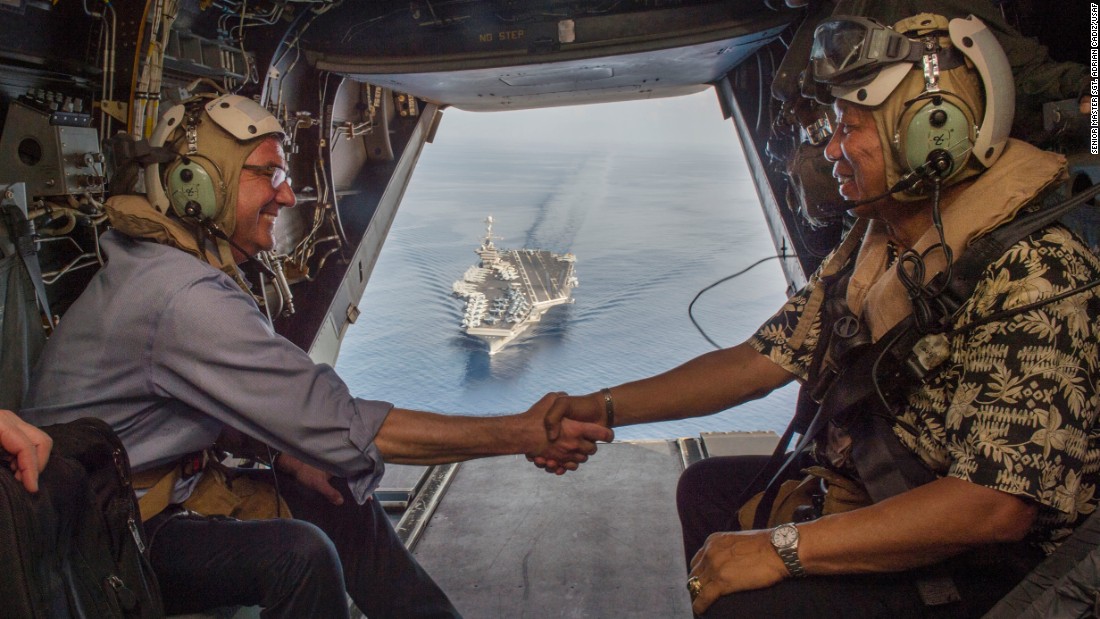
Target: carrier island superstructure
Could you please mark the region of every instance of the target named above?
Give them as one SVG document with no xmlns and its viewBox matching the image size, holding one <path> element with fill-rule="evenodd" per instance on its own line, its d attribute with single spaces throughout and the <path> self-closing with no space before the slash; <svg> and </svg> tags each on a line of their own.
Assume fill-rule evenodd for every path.
<svg viewBox="0 0 1100 619">
<path fill-rule="evenodd" d="M 489 354 L 493 355 L 526 330 L 532 324 L 540 321 L 544 313 L 554 306 L 573 302 L 571 291 L 578 283 L 574 268 L 575 258 L 571 253 L 557 254 L 541 249 L 498 249 L 493 242 L 493 219 L 490 215 L 485 221 L 487 228 L 485 238 L 475 252 L 480 258 L 479 264 L 469 267 L 463 278 L 453 283 L 453 294 L 466 300 L 461 326 L 467 334 L 484 340 L 488 344 Z"/>
</svg>

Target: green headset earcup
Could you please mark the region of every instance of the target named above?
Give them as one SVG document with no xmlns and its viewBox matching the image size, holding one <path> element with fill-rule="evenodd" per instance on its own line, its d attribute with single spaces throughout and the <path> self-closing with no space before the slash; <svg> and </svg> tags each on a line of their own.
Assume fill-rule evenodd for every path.
<svg viewBox="0 0 1100 619">
<path fill-rule="evenodd" d="M 179 217 L 189 217 L 216 218 L 218 207 L 214 181 L 210 174 L 199 161 L 193 158 L 183 158 L 180 162 L 171 168 L 167 174 L 166 187 L 169 201 Z"/>
<path fill-rule="evenodd" d="M 897 139 L 902 159 L 910 171 L 927 162 L 930 154 L 936 151 L 945 151 L 951 155 L 951 168 L 940 176 L 946 180 L 963 166 L 973 145 L 972 116 L 965 113 L 961 107 L 941 96 L 931 96 L 917 100 L 913 107 L 900 117 Z"/>
</svg>

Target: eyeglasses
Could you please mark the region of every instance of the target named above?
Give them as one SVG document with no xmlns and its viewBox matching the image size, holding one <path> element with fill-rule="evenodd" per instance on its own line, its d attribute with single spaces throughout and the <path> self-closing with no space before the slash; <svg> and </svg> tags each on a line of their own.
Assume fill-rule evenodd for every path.
<svg viewBox="0 0 1100 619">
<path fill-rule="evenodd" d="M 245 164 L 241 168 L 250 171 L 259 175 L 269 177 L 272 188 L 277 190 L 285 183 L 292 187 L 292 181 L 286 169 L 282 167 L 273 165 L 264 166 Z"/>
</svg>

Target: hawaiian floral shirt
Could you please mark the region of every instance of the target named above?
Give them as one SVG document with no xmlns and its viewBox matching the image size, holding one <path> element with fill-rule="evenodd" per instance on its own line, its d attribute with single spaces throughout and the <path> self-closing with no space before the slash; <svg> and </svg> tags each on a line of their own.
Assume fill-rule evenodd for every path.
<svg viewBox="0 0 1100 619">
<path fill-rule="evenodd" d="M 950 337 L 951 357 L 928 375 L 925 382 L 911 395 L 894 429 L 901 442 L 940 475 L 951 476 L 1029 499 L 1041 505 L 1030 539 L 1049 553 L 1098 507 L 1097 485 L 1100 480 L 1100 392 L 1100 289 L 1096 288 L 1032 309 L 1002 317 Z M 1100 278 L 1100 262 L 1069 230 L 1053 225 L 1014 245 L 989 268 L 959 315 L 956 329 L 1001 312 L 1052 297 Z M 803 346 L 795 352 L 787 343 L 802 315 L 806 302 L 819 280 L 816 276 L 755 333 L 749 342 L 757 350 L 804 381 L 821 334 L 819 314 Z"/>
</svg>

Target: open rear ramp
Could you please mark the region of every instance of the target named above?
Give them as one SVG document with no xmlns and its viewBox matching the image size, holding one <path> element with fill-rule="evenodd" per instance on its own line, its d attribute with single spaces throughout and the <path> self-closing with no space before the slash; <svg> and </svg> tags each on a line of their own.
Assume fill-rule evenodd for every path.
<svg viewBox="0 0 1100 619">
<path fill-rule="evenodd" d="M 676 482 L 684 467 L 680 448 L 675 441 L 613 443 L 601 446 L 598 454 L 576 472 L 559 477 L 538 470 L 518 455 L 462 463 L 414 548 L 414 554 L 465 616 L 481 618 L 618 617 L 691 618 L 690 603 L 684 584 L 686 573 L 675 501 Z"/>
</svg>

